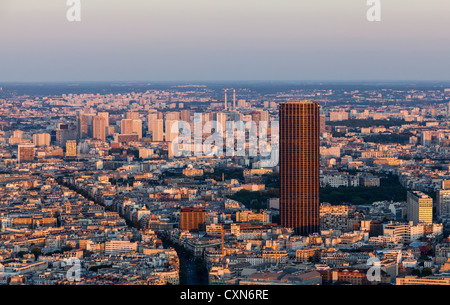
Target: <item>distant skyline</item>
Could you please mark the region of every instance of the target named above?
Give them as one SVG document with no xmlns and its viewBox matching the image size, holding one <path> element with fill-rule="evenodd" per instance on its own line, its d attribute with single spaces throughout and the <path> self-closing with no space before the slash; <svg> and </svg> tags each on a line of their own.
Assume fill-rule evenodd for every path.
<svg viewBox="0 0 450 305">
<path fill-rule="evenodd" d="M 366 18 L 367 6 L 365 0 L 347 0 L 343 3 L 333 0 L 123 0 L 82 0 L 81 22 L 68 22 L 66 18 L 67 5 L 65 0 L 30 1 L 26 0 L 0 0 L 0 82 L 73 82 L 96 81 L 256 81 L 260 80 L 323 81 L 409 81 L 450 80 L 450 35 L 446 32 L 450 25 L 450 1 L 401 0 L 391 1 L 382 0 L 381 22 L 368 22 Z"/>
</svg>

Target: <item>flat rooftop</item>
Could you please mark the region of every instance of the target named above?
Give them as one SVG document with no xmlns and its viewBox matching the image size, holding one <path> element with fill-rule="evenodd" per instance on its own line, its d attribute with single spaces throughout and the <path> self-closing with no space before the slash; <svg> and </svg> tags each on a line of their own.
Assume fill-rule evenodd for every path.
<svg viewBox="0 0 450 305">
<path fill-rule="evenodd" d="M 316 103 L 310 100 L 300 100 L 298 101 L 287 101 L 283 103 L 288 104 L 309 104 Z"/>
</svg>

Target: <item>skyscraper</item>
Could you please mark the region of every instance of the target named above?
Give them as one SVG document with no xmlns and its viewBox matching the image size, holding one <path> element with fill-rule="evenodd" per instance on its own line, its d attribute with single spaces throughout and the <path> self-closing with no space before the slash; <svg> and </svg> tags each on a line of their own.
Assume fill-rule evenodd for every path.
<svg viewBox="0 0 450 305">
<path fill-rule="evenodd" d="M 55 141 L 56 145 L 58 145 L 62 147 L 65 147 L 66 142 L 69 140 L 76 140 L 77 138 L 77 128 L 73 126 L 70 126 L 66 124 L 59 124 L 59 126 L 57 130 L 56 128 L 55 135 Z"/>
<path fill-rule="evenodd" d="M 190 120 L 191 115 L 190 110 L 181 110 L 180 114 L 181 120 L 189 123 L 190 121 L 191 123 L 191 118 Z"/>
<path fill-rule="evenodd" d="M 204 209 L 200 208 L 182 208 L 180 214 L 180 229 L 183 230 L 195 231 L 202 230 L 204 226 L 205 222 L 205 216 L 206 214 Z"/>
<path fill-rule="evenodd" d="M 106 137 L 106 121 L 105 117 L 101 116 L 95 116 L 93 122 L 93 138 L 105 141 Z"/>
<path fill-rule="evenodd" d="M 407 217 L 408 221 L 412 221 L 415 225 L 419 223 L 423 223 L 432 224 L 433 222 L 433 199 L 427 195 L 422 192 L 418 191 L 408 191 L 407 196 Z"/>
<path fill-rule="evenodd" d="M 172 142 L 179 134 L 179 132 L 173 130 L 178 130 L 179 127 L 178 122 L 179 124 L 179 120 L 165 120 L 165 140 L 168 142 Z"/>
<path fill-rule="evenodd" d="M 320 122 L 319 111 L 319 103 L 308 101 L 293 101 L 280 104 L 280 179 L 281 185 L 280 202 L 281 224 L 286 227 L 293 228 L 297 234 L 306 235 L 319 231 L 319 184 L 320 180 L 319 173 L 319 126 Z"/>
<path fill-rule="evenodd" d="M 152 134 L 153 132 L 154 123 L 159 117 L 160 113 L 153 109 L 151 109 L 148 114 L 148 134 Z"/>
<path fill-rule="evenodd" d="M 445 180 L 442 182 L 442 186 L 441 188 L 437 193 L 437 206 L 436 210 L 438 215 L 441 216 L 445 216 L 443 215 L 449 216 L 450 214 L 450 180 Z"/>
<path fill-rule="evenodd" d="M 85 138 L 92 137 L 93 133 L 93 120 L 95 115 L 93 114 L 82 114 L 77 117 L 77 122 L 78 138 L 81 139 Z"/>
<path fill-rule="evenodd" d="M 100 112 L 99 111 L 98 116 L 106 118 L 105 119 L 105 124 L 108 128 L 109 124 L 109 112 Z"/>
<path fill-rule="evenodd" d="M 131 134 L 133 131 L 133 120 L 131 119 L 122 119 L 121 122 L 121 134 Z"/>
<path fill-rule="evenodd" d="M 180 120 L 180 112 L 167 112 L 165 115 L 165 119 L 168 120 L 172 120 L 176 121 Z"/>
<path fill-rule="evenodd" d="M 320 133 L 325 133 L 326 131 L 326 115 L 324 114 L 320 114 Z"/>
<path fill-rule="evenodd" d="M 34 134 L 33 137 L 33 142 L 35 146 L 49 146 L 50 144 L 50 134 L 48 133 L 41 133 L 39 134 Z"/>
<path fill-rule="evenodd" d="M 258 110 L 260 111 L 254 111 L 252 114 L 252 119 L 256 124 L 257 129 L 259 130 L 259 126 L 261 121 L 266 122 L 270 121 L 269 120 L 269 116 L 268 111 Z"/>
<path fill-rule="evenodd" d="M 69 140 L 67 141 L 66 142 L 66 157 L 76 157 L 77 155 L 77 144 L 76 140 Z"/>
<path fill-rule="evenodd" d="M 24 162 L 31 162 L 34 160 L 35 154 L 35 145 L 27 144 L 22 144 L 18 145 L 18 159 L 19 163 Z"/>
<path fill-rule="evenodd" d="M 215 122 L 215 124 L 220 125 L 220 127 L 218 126 L 214 126 L 215 132 L 219 132 L 219 130 L 223 133 L 225 132 L 226 128 L 226 124 L 227 116 L 225 113 L 217 112 L 212 114 Z"/>
<path fill-rule="evenodd" d="M 157 141 L 162 142 L 164 139 L 164 120 L 162 119 L 154 119 L 149 122 L 149 130 L 151 130 L 152 134 L 152 141 Z"/>
<path fill-rule="evenodd" d="M 141 139 L 142 137 L 142 121 L 137 119 L 123 119 L 121 122 L 121 134 L 130 134 L 134 133 L 138 134 L 138 138 Z"/>
<path fill-rule="evenodd" d="M 127 112 L 126 115 L 126 119 L 134 120 L 138 120 L 139 118 L 139 113 L 137 112 Z"/>
<path fill-rule="evenodd" d="M 143 128 L 142 120 L 138 119 L 134 119 L 132 123 L 132 129 L 133 133 L 137 133 L 140 140 L 142 137 L 142 126 Z"/>
</svg>

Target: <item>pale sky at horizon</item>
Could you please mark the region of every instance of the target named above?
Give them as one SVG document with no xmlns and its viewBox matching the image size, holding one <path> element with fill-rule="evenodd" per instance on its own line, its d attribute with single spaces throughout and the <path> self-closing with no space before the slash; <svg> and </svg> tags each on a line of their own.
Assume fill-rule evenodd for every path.
<svg viewBox="0 0 450 305">
<path fill-rule="evenodd" d="M 366 17 L 367 8 L 366 0 L 111 0 L 81 0 L 81 22 L 68 22 L 66 18 L 66 0 L 0 0 L 0 82 L 27 81 L 150 81 L 181 80 L 450 80 L 450 0 L 381 0 L 381 22 L 367 22 Z"/>
</svg>

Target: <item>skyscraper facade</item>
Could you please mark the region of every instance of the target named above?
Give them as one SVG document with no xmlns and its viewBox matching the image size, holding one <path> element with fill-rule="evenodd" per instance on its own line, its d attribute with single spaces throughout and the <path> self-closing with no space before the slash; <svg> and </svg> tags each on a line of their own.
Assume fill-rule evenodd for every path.
<svg viewBox="0 0 450 305">
<path fill-rule="evenodd" d="M 180 120 L 180 112 L 167 112 L 165 115 L 165 119 L 167 120 L 171 120 L 175 121 Z"/>
<path fill-rule="evenodd" d="M 142 129 L 143 127 L 142 120 L 138 119 L 134 119 L 132 123 L 132 132 L 138 134 L 138 138 L 141 139 L 142 137 Z"/>
<path fill-rule="evenodd" d="M 77 155 L 77 144 L 76 140 L 69 140 L 67 141 L 66 142 L 66 157 L 76 157 Z"/>
<path fill-rule="evenodd" d="M 179 120 L 167 120 L 166 118 L 165 123 L 165 139 L 167 142 L 171 142 L 177 137 L 179 133 L 176 131 L 173 130 L 178 130 L 179 124 Z"/>
<path fill-rule="evenodd" d="M 139 113 L 137 112 L 127 112 L 126 115 L 126 119 L 134 120 L 138 120 L 139 118 Z"/>
<path fill-rule="evenodd" d="M 181 120 L 189 123 L 192 120 L 190 119 L 191 115 L 190 110 L 181 110 L 180 115 Z"/>
<path fill-rule="evenodd" d="M 93 120 L 95 115 L 93 114 L 82 114 L 77 117 L 77 122 L 78 138 L 81 139 L 92 137 L 93 133 Z"/>
<path fill-rule="evenodd" d="M 19 163 L 24 162 L 31 162 L 34 160 L 35 154 L 35 145 L 27 144 L 22 144 L 18 145 L 18 159 Z"/>
<path fill-rule="evenodd" d="M 141 139 L 142 137 L 142 121 L 138 119 L 123 119 L 121 122 L 121 134 L 130 134 L 134 133 L 138 134 L 138 138 Z"/>
<path fill-rule="evenodd" d="M 109 124 L 109 112 L 100 112 L 99 111 L 98 116 L 106 118 L 105 119 L 105 124 L 108 128 Z"/>
<path fill-rule="evenodd" d="M 151 130 L 152 134 L 152 141 L 156 141 L 161 142 L 164 140 L 164 120 L 162 119 L 155 119 L 151 121 L 150 122 L 149 129 Z"/>
<path fill-rule="evenodd" d="M 319 231 L 319 187 L 320 179 L 319 170 L 320 145 L 319 140 L 320 124 L 319 103 L 308 101 L 293 101 L 280 104 L 279 120 L 280 126 L 280 181 L 281 185 L 280 200 L 280 204 L 281 224 L 286 227 L 293 228 L 297 234 L 306 235 Z"/>
<path fill-rule="evenodd" d="M 182 230 L 197 231 L 203 229 L 203 228 L 205 224 L 205 217 L 206 213 L 204 209 L 200 208 L 182 208 L 180 214 L 180 229 Z"/>
<path fill-rule="evenodd" d="M 450 180 L 445 180 L 442 182 L 442 186 L 440 190 L 438 190 L 436 200 L 437 198 L 437 204 L 436 211 L 439 216 L 450 216 Z"/>
<path fill-rule="evenodd" d="M 33 137 L 33 144 L 36 146 L 49 146 L 50 144 L 50 134 L 48 133 L 41 133 L 39 134 L 34 134 Z"/>
<path fill-rule="evenodd" d="M 414 225 L 419 223 L 423 223 L 432 224 L 433 222 L 433 199 L 424 193 L 419 191 L 408 191 L 407 196 L 407 217 L 408 221 L 412 221 Z"/>
<path fill-rule="evenodd" d="M 95 116 L 93 122 L 93 138 L 105 141 L 106 139 L 106 121 L 105 117 L 101 116 Z"/>
</svg>

